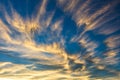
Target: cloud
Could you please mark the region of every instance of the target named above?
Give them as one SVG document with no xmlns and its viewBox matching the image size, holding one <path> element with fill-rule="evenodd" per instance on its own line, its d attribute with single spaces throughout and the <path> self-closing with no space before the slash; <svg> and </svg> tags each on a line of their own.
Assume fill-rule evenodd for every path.
<svg viewBox="0 0 120 80">
<path fill-rule="evenodd" d="M 106 45 L 110 48 L 114 48 L 113 49 L 118 47 L 120 44 L 119 43 L 119 39 L 120 39 L 119 35 L 115 35 L 108 37 L 105 41 Z"/>
<path fill-rule="evenodd" d="M 47 70 L 43 71 L 28 69 L 27 67 L 31 66 L 29 65 L 21 65 L 15 64 L 8 62 L 1 62 L 0 66 L 1 72 L 0 71 L 1 76 L 0 77 L 3 78 L 14 80 L 17 79 L 19 80 L 18 76 L 19 77 L 21 77 L 21 79 L 32 80 L 36 79 L 37 80 L 42 79 L 46 79 L 46 80 L 50 79 L 54 79 L 52 80 L 63 78 L 61 77 L 68 79 L 69 77 L 69 79 L 73 77 L 68 74 L 64 75 L 63 73 L 62 75 L 61 69 L 55 70 Z M 88 80 L 88 77 L 87 76 L 84 76 L 80 77 L 75 77 L 72 79 L 77 79 L 78 78 Z M 54 76 L 55 75 L 57 76 Z"/>
<path fill-rule="evenodd" d="M 91 72 L 94 72 L 93 69 L 101 70 L 105 70 L 109 73 L 110 72 L 119 75 L 119 72 L 116 70 L 107 66 L 111 65 L 116 66 L 119 62 L 119 58 L 114 57 L 120 52 L 115 48 L 119 47 L 119 35 L 112 36 L 108 37 L 103 40 L 101 40 L 101 43 L 99 42 L 100 40 L 96 38 L 96 33 L 90 33 L 90 35 L 88 35 L 87 31 L 95 32 L 94 31 L 95 29 L 99 29 L 98 30 L 97 34 L 102 34 L 107 35 L 115 32 L 120 28 L 115 28 L 111 30 L 111 26 L 109 30 L 108 27 L 99 27 L 110 21 L 116 17 L 106 18 L 108 19 L 104 18 L 111 13 L 110 7 L 111 8 L 110 4 L 101 7 L 93 12 L 93 14 L 90 14 L 92 8 L 93 8 L 98 4 L 91 5 L 90 7 L 91 1 L 89 0 L 85 1 L 63 0 L 59 0 L 58 2 L 59 6 L 58 4 L 56 7 L 60 6 L 64 10 L 63 11 L 65 15 L 67 11 L 68 13 L 69 11 L 70 17 L 77 26 L 78 31 L 82 24 L 84 28 L 81 34 L 75 35 L 73 36 L 71 41 L 66 40 L 63 34 L 62 34 L 65 16 L 62 16 L 62 18 L 58 19 L 53 22 L 52 19 L 54 18 L 56 9 L 52 11 L 48 13 L 47 14 L 46 8 L 48 3 L 47 0 L 42 0 L 42 1 L 39 7 L 37 7 L 38 11 L 37 13 L 33 14 L 33 17 L 29 18 L 25 18 L 18 13 L 12 6 L 10 10 L 11 14 L 10 16 L 8 11 L 3 11 L 4 15 L 4 19 L 0 18 L 0 55 L 4 54 L 5 55 L 9 55 L 10 58 L 12 56 L 11 60 L 7 59 L 8 58 L 3 57 L 4 61 L 0 61 L 0 79 L 17 80 L 21 79 L 24 80 L 40 80 L 38 79 L 45 80 L 50 80 L 72 79 L 89 80 L 95 75 Z M 79 44 L 81 50 L 79 53 L 73 54 L 68 54 L 65 48 L 66 43 L 70 43 L 75 42 Z M 106 46 L 109 51 L 100 51 L 100 45 L 105 43 Z M 24 64 L 20 62 L 21 60 L 27 62 L 31 62 L 28 64 L 24 63 Z M 14 60 L 14 59 L 19 61 L 15 63 L 11 61 Z M 110 25 L 112 26 L 116 23 L 112 24 Z M 92 37 L 95 37 L 95 39 L 92 39 Z M 99 54 L 101 54 L 102 55 L 100 57 Z M 89 67 L 89 63 L 91 64 Z M 69 17 L 69 15 L 66 16 Z M 108 79 L 108 77 L 105 78 Z M 95 80 L 97 79 L 92 79 Z"/>
<path fill-rule="evenodd" d="M 74 21 L 75 21 L 78 26 L 79 27 L 84 24 L 86 24 L 85 29 L 84 31 L 87 32 L 85 31 L 93 30 L 97 28 L 99 28 L 103 25 L 110 21 L 111 20 L 115 19 L 115 18 L 119 16 L 117 14 L 113 16 L 109 17 L 107 16 L 110 15 L 114 12 L 111 11 L 114 9 L 115 5 L 117 5 L 117 2 L 113 2 L 115 1 L 109 3 L 102 6 L 98 3 L 96 3 L 92 5 L 91 6 L 92 2 L 92 1 L 89 0 L 85 1 L 78 1 L 80 0 L 75 1 L 71 0 L 65 1 L 59 0 L 58 2 L 59 6 L 63 8 L 64 12 L 69 12 L 69 13 L 72 17 Z M 105 31 L 108 29 L 104 29 L 103 34 L 104 32 Z M 115 31 L 118 29 L 116 28 L 113 29 L 117 29 Z M 97 7 L 99 8 L 94 8 Z M 113 31 L 115 30 L 110 30 Z M 101 32 L 100 30 L 99 32 Z M 110 32 L 109 30 L 108 32 Z M 107 33 L 106 31 L 105 33 Z"/>
</svg>

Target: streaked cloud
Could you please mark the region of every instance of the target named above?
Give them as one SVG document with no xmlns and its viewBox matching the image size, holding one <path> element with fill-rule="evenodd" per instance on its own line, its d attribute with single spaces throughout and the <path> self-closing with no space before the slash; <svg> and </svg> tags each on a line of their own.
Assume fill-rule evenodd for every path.
<svg viewBox="0 0 120 80">
<path fill-rule="evenodd" d="M 113 34 L 120 30 L 119 25 L 119 20 L 114 20 L 120 15 L 116 15 L 108 17 L 107 16 L 111 15 L 113 8 L 117 3 L 113 1 L 102 5 L 98 3 L 91 5 L 93 1 L 89 0 L 84 1 L 80 0 L 61 0 L 55 1 L 56 3 L 55 9 L 48 12 L 46 8 L 49 3 L 49 0 L 42 0 L 37 7 L 37 11 L 33 12 L 32 17 L 25 17 L 20 14 L 11 4 L 10 11 L 7 11 L 5 5 L 0 7 L 0 13 L 4 14 L 2 19 L 0 15 L 0 56 L 1 54 L 0 61 L 0 80 L 20 80 L 18 79 L 27 80 L 70 80 L 68 79 L 75 80 L 97 80 L 110 79 L 108 80 L 118 79 L 120 75 L 118 68 L 113 68 L 119 65 L 119 57 L 116 56 L 120 53 L 119 47 L 120 45 L 120 39 L 119 34 Z M 71 48 L 71 53 L 67 52 L 66 47 L 67 44 L 71 44 L 68 46 L 74 46 Z M 60 12 L 56 13 L 57 9 L 61 11 L 62 16 L 56 16 Z M 106 77 L 102 76 L 101 78 L 102 71 L 106 71 Z M 72 54 L 73 49 L 75 44 L 75 50 L 81 49 Z M 73 28 L 71 28 L 69 23 L 73 23 Z M 112 77 L 107 76 L 110 74 L 116 75 Z M 64 22 L 68 19 L 71 21 L 67 23 Z M 108 23 L 113 20 L 114 22 L 109 24 Z M 71 32 L 75 29 L 76 31 Z M 4 10 L 1 9 L 4 8 Z"/>
</svg>

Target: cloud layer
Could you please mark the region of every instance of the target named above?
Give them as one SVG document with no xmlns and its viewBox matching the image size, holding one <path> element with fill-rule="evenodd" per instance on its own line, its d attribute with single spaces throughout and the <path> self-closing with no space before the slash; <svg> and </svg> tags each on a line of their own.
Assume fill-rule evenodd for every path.
<svg viewBox="0 0 120 80">
<path fill-rule="evenodd" d="M 13 5 L 13 2 L 8 2 L 9 6 L 9 11 L 7 11 L 7 6 L 4 5 L 4 2 L 0 8 L 0 80 L 28 80 L 92 80 L 90 79 L 97 80 L 101 80 L 105 79 L 110 80 L 117 80 L 120 76 L 120 67 L 119 69 L 120 64 L 119 60 L 120 60 L 120 21 L 118 18 L 120 18 L 119 14 L 116 11 L 118 10 L 114 7 L 118 6 L 119 2 L 115 1 L 107 1 L 103 3 L 99 1 L 97 2 L 94 0 L 63 0 L 53 1 L 55 4 L 47 0 L 41 0 L 37 5 L 32 14 L 31 17 L 22 16 Z M 55 7 L 51 10 L 47 10 L 48 6 L 49 8 L 51 3 Z"/>
</svg>

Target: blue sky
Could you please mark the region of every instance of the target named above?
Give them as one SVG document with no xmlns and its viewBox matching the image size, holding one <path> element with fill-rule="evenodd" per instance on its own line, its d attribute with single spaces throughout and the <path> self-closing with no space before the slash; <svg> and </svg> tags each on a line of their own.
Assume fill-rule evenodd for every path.
<svg viewBox="0 0 120 80">
<path fill-rule="evenodd" d="M 116 0 L 8 0 L 0 0 L 0 80 L 19 80 L 19 76 L 21 76 L 22 80 L 64 80 L 62 79 L 69 80 L 86 80 L 109 79 L 111 80 L 120 78 L 120 61 L 119 63 L 120 57 L 120 1 Z"/>
</svg>

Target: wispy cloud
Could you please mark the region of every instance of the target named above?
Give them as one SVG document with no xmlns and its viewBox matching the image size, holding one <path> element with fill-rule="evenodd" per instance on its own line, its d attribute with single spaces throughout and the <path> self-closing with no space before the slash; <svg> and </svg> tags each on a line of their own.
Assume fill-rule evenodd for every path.
<svg viewBox="0 0 120 80">
<path fill-rule="evenodd" d="M 4 6 L 0 7 L 0 13 L 4 14 L 3 17 L 4 18 L 0 17 L 0 71 L 0 79 L 5 80 L 20 80 L 18 79 L 27 80 L 64 80 L 62 79 L 68 80 L 70 79 L 75 80 L 73 79 L 80 80 L 89 80 L 91 79 L 96 80 L 96 78 L 92 78 L 92 76 L 97 76 L 93 73 L 98 71 L 101 70 L 105 70 L 109 73 L 115 74 L 118 75 L 117 78 L 115 75 L 114 79 L 117 79 L 120 73 L 116 70 L 118 69 L 111 68 L 108 66 L 116 66 L 116 64 L 119 64 L 119 57 L 115 57 L 120 54 L 118 53 L 120 52 L 119 47 L 120 40 L 119 33 L 116 35 L 112 34 L 120 29 L 118 25 L 119 25 L 119 20 L 115 21 L 114 23 L 108 24 L 111 20 L 115 19 L 118 15 L 110 17 L 106 17 L 111 14 L 112 14 L 112 10 L 116 3 L 112 3 L 112 7 L 110 4 L 103 5 L 103 6 L 96 9 L 96 6 L 101 5 L 96 3 L 93 6 L 91 0 L 84 1 L 80 0 L 60 0 L 56 1 L 56 9 L 53 10 L 49 12 L 46 9 L 48 4 L 48 0 L 42 0 L 39 7 L 37 7 L 37 12 L 32 14 L 34 15 L 30 19 L 29 17 L 25 18 L 19 13 L 11 6 L 10 12 L 11 16 Z M 75 24 L 75 27 L 73 26 L 76 30 L 75 34 L 68 40 L 63 32 L 65 28 L 67 37 L 72 36 L 68 33 L 74 33 L 69 31 L 70 27 L 69 23 L 68 25 L 67 23 L 68 27 L 64 27 L 65 23 L 64 24 L 66 16 L 70 18 L 71 22 Z M 66 45 L 70 43 L 76 43 L 77 43 L 80 50 L 80 51 L 73 54 L 69 54 L 66 49 Z M 62 17 L 58 18 L 54 20 L 57 9 L 60 9 L 63 14 Z M 107 80 L 108 78 L 111 80 L 114 78 L 110 77 L 105 77 Z M 79 31 L 82 26 L 83 30 L 79 33 Z M 95 7 L 96 11 L 91 12 Z M 114 25 L 118 27 L 115 28 L 111 27 Z M 5 8 L 2 11 L 1 8 Z M 26 63 L 22 63 L 23 60 L 23 62 L 28 62 Z M 111 29 L 106 29 L 109 27 Z M 73 46 L 72 44 L 69 47 Z M 102 36 L 102 35 L 106 37 L 102 37 Z M 10 57 L 9 59 L 6 57 Z M 16 62 L 13 60 L 17 60 Z"/>
</svg>

